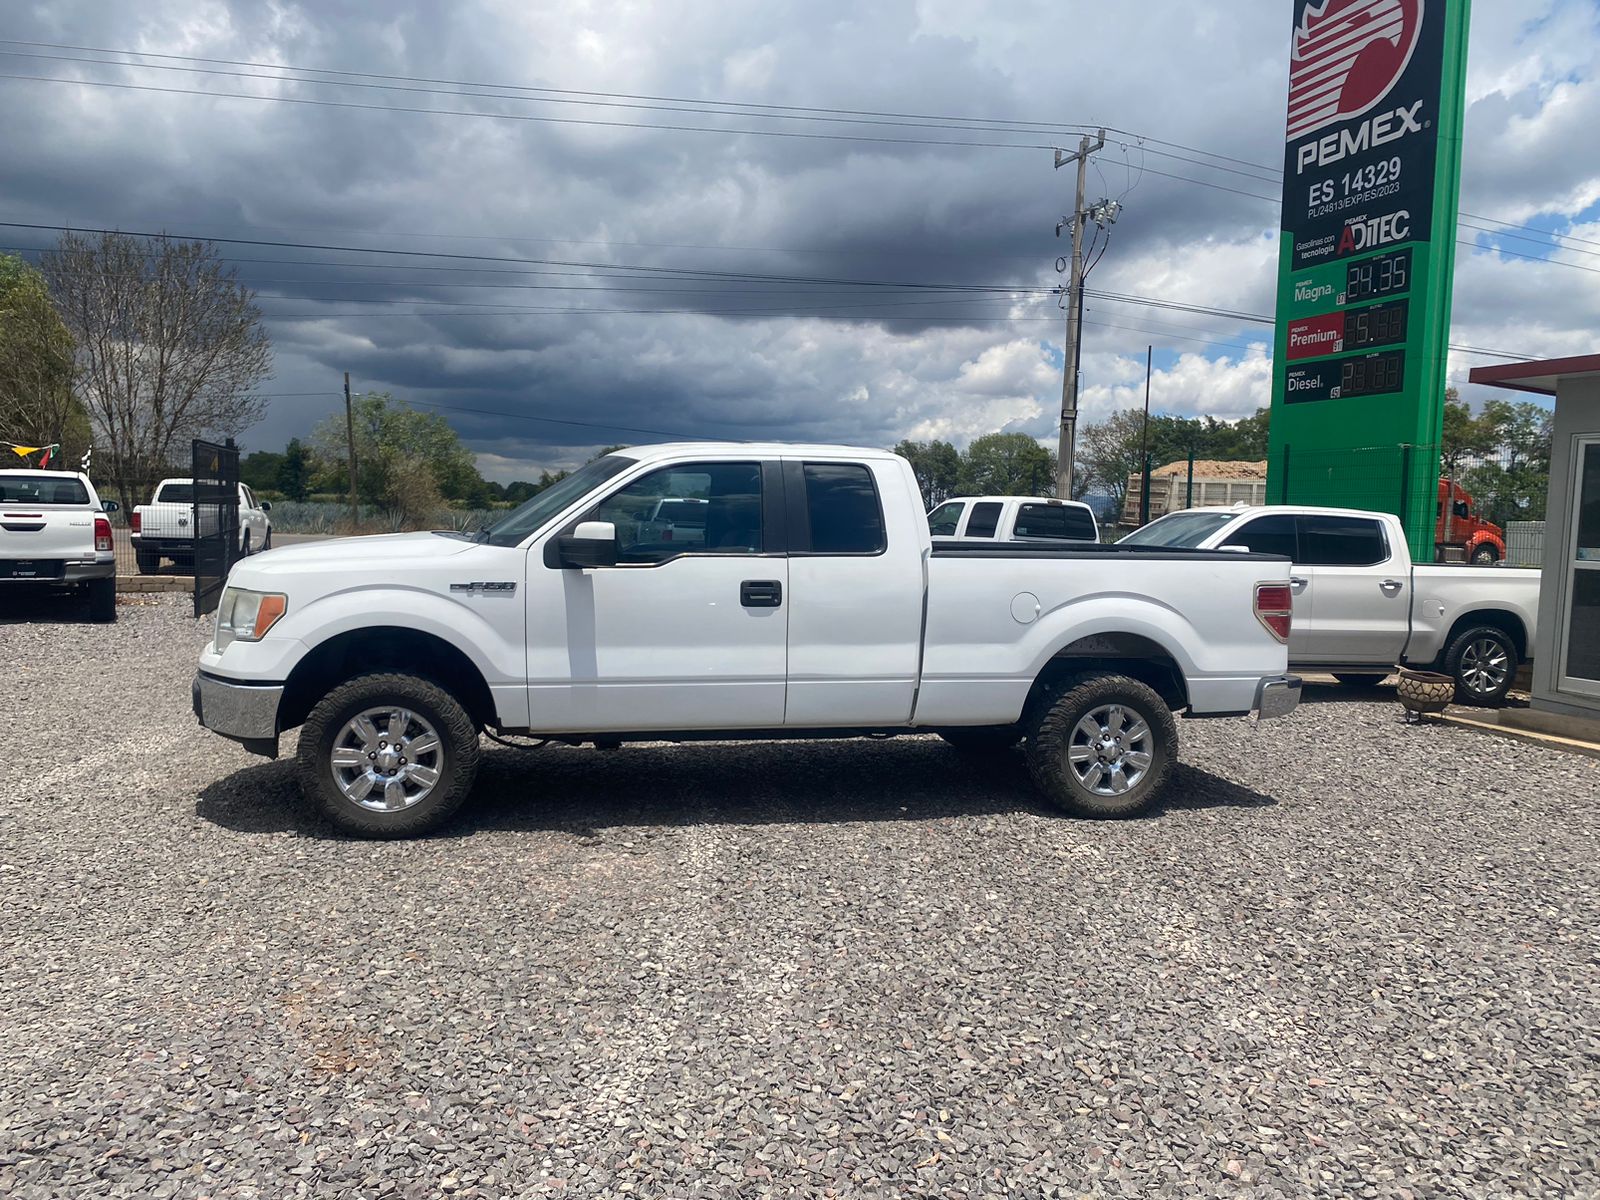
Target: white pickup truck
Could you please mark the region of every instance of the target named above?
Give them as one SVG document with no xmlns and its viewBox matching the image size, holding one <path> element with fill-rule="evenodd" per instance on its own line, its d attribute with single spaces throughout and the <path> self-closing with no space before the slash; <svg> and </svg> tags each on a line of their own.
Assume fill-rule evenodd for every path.
<svg viewBox="0 0 1600 1200">
<path fill-rule="evenodd" d="M 101 502 L 92 483 L 85 474 L 43 470 L 0 470 L 0 595 L 16 587 L 70 588 L 86 596 L 92 620 L 113 623 L 116 618 L 116 575 L 113 533 L 107 514 L 117 510 L 116 502 Z"/>
<path fill-rule="evenodd" d="M 1290 604 L 1287 561 L 1232 553 L 979 543 L 933 546 L 910 465 L 890 452 L 781 444 L 684 444 L 636 448 L 599 458 L 477 534 L 412 533 L 298 545 L 234 565 L 193 686 L 193 704 L 202 725 L 273 757 L 281 732 L 298 727 L 301 786 L 338 826 L 368 836 L 410 835 L 441 823 L 469 792 L 478 765 L 480 731 L 607 745 L 629 740 L 852 736 L 916 731 L 940 733 L 958 747 L 996 751 L 1026 740 L 1030 772 L 1047 799 L 1076 814 L 1121 815 L 1143 810 L 1159 789 L 1177 753 L 1173 710 L 1196 716 L 1284 715 L 1298 704 L 1300 682 L 1285 670 Z M 704 499 L 703 535 L 692 541 L 660 538 L 661 523 L 636 519 L 662 497 Z"/>
<path fill-rule="evenodd" d="M 1332 673 L 1344 683 L 1371 685 L 1381 682 L 1397 664 L 1439 671 L 1455 677 L 1459 702 L 1490 706 L 1503 700 L 1534 642 L 1540 575 L 1538 570 L 1413 564 L 1402 524 L 1395 516 L 1381 512 L 1296 506 L 1188 509 L 1165 516 L 1122 539 L 1121 545 L 1239 550 L 1281 555 L 1293 561 L 1294 617 L 1288 652 L 1291 668 Z"/>
<path fill-rule="evenodd" d="M 193 567 L 195 530 L 194 483 L 190 478 L 163 479 L 157 486 L 151 503 L 135 507 L 130 518 L 130 538 L 140 574 L 152 574 L 158 570 L 163 558 L 171 559 L 180 567 Z M 242 557 L 271 548 L 270 502 L 258 501 L 251 489 L 242 483 L 238 487 L 238 553 Z M 201 537 L 215 534 L 218 517 L 217 506 L 203 504 L 200 511 Z"/>
<path fill-rule="evenodd" d="M 1099 529 L 1093 510 L 1084 502 L 1045 497 L 1011 496 L 953 497 L 939 505 L 927 516 L 933 538 L 968 538 L 1007 541 L 1100 541 Z"/>
</svg>

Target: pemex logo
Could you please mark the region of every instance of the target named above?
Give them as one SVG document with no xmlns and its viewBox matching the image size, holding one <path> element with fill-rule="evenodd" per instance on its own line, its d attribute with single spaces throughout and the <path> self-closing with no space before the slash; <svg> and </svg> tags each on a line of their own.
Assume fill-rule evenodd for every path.
<svg viewBox="0 0 1600 1200">
<path fill-rule="evenodd" d="M 1407 67 L 1420 35 L 1424 0 L 1312 0 L 1293 34 L 1287 130 L 1287 140 L 1292 142 L 1327 125 L 1366 113 L 1388 93 Z"/>
</svg>

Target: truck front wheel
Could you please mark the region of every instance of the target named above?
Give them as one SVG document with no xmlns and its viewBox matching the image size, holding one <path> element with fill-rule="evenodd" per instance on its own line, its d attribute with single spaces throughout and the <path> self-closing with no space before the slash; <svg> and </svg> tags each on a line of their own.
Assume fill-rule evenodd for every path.
<svg viewBox="0 0 1600 1200">
<path fill-rule="evenodd" d="M 1498 562 L 1499 556 L 1493 544 L 1485 543 L 1475 548 L 1470 557 L 1470 562 L 1475 565 L 1491 565 Z"/>
<path fill-rule="evenodd" d="M 1163 786 L 1176 756 L 1177 738 L 1175 722 L 1164 700 L 1146 684 L 1125 676 L 1092 673 L 1068 682 L 1067 688 L 1039 705 L 1031 722 L 1026 754 L 1030 772 L 1037 787 L 1056 806 L 1075 815 L 1099 817 L 1131 816 L 1144 810 Z"/>
<path fill-rule="evenodd" d="M 413 836 L 437 828 L 455 812 L 472 788 L 479 762 L 479 733 L 471 718 L 451 695 L 428 680 L 401 674 L 384 673 L 357 677 L 335 688 L 314 707 L 301 730 L 297 759 L 303 793 L 337 826 L 349 833 L 374 839 Z"/>
</svg>

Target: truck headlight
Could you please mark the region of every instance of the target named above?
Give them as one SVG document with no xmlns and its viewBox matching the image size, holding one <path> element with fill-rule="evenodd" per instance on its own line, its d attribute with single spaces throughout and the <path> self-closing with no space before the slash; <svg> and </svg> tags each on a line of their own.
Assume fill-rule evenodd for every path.
<svg viewBox="0 0 1600 1200">
<path fill-rule="evenodd" d="M 234 640 L 257 641 L 283 616 L 287 608 L 287 597 L 282 594 L 258 592 L 246 589 L 229 587 L 225 589 L 217 610 L 217 621 L 214 639 L 214 647 L 219 653 Z"/>
</svg>

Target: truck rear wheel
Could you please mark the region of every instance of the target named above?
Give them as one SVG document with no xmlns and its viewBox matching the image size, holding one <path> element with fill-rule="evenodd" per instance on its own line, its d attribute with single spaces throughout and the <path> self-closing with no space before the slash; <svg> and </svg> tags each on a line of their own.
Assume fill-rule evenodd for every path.
<svg viewBox="0 0 1600 1200">
<path fill-rule="evenodd" d="M 1455 679 L 1457 703 L 1496 707 L 1503 702 L 1514 681 L 1518 664 L 1518 653 L 1512 638 L 1502 629 L 1490 625 L 1468 628 L 1452 640 L 1445 654 L 1444 671 Z"/>
<path fill-rule="evenodd" d="M 429 680 L 396 673 L 362 675 L 335 688 L 314 707 L 301 731 L 297 759 L 303 793 L 339 828 L 364 838 L 412 837 L 439 827 L 455 812 L 472 788 L 479 762 L 479 736 L 474 722 L 451 695 Z"/>
<path fill-rule="evenodd" d="M 1092 673 L 1068 682 L 1066 689 L 1039 705 L 1031 721 L 1026 760 L 1037 788 L 1056 806 L 1075 815 L 1098 817 L 1131 816 L 1145 809 L 1164 785 L 1177 753 L 1176 726 L 1168 706 L 1152 688 L 1130 677 Z"/>
<path fill-rule="evenodd" d="M 136 555 L 137 569 L 140 575 L 149 575 L 157 573 L 161 559 L 158 554 L 139 551 Z"/>
</svg>

